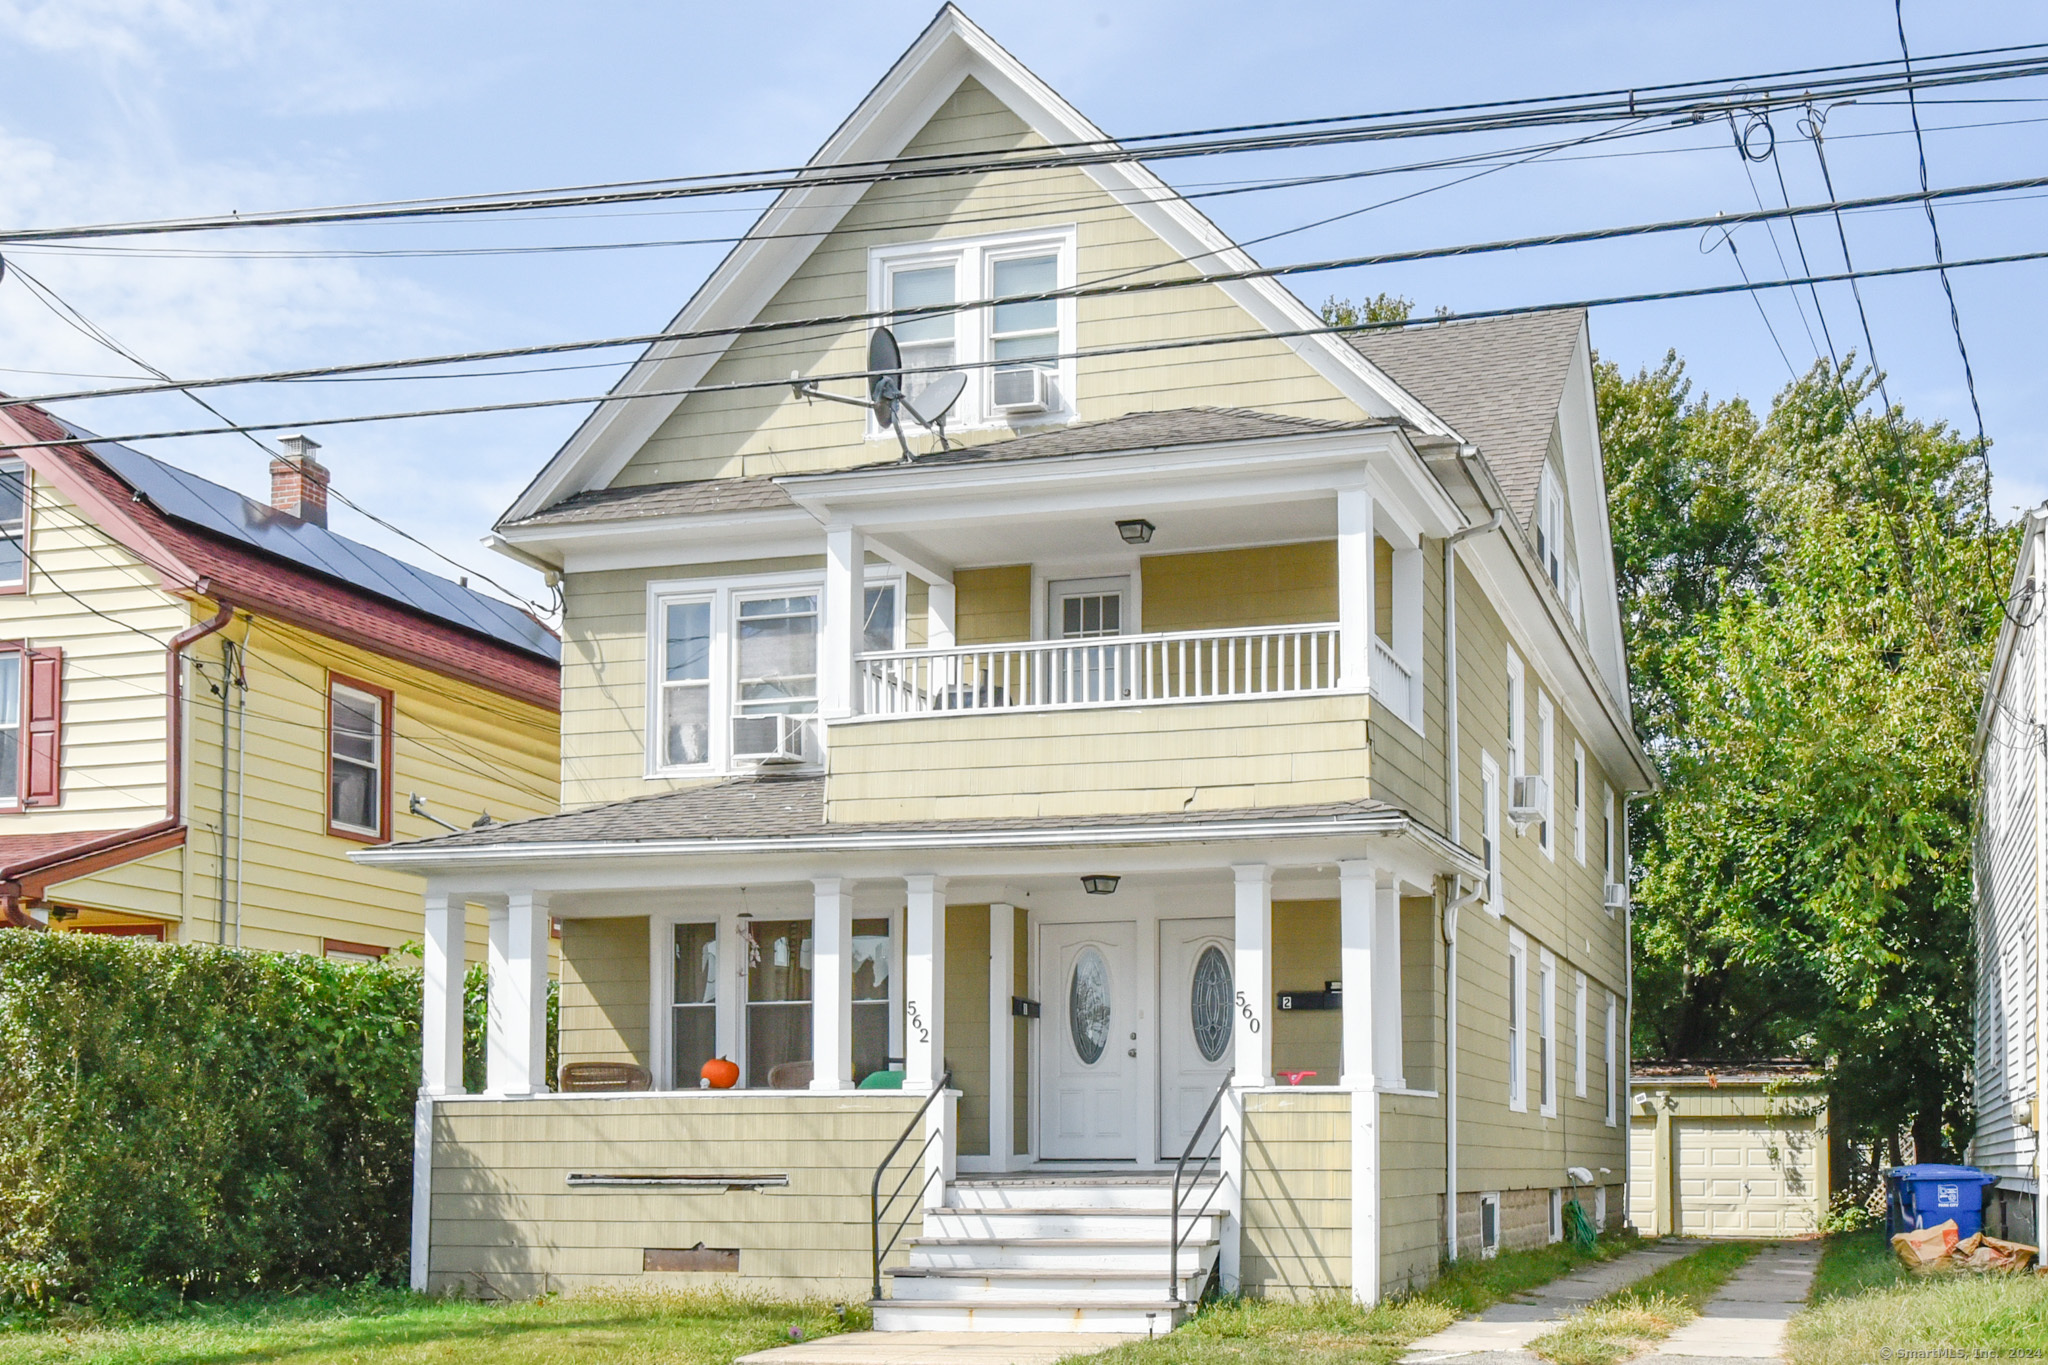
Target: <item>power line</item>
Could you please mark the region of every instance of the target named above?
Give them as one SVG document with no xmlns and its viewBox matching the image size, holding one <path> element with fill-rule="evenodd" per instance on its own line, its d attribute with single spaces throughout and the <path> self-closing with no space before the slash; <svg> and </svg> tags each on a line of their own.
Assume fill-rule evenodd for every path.
<svg viewBox="0 0 2048 1365">
<path fill-rule="evenodd" d="M 1985 425 L 1953 289 L 1946 269 L 1944 251 L 1933 203 L 1930 199 L 1923 201 L 1931 236 L 1938 277 L 1948 305 L 1949 318 L 1961 361 L 1976 428 L 1978 458 L 1982 467 L 1984 490 L 1984 530 L 1988 559 L 1992 526 L 1991 497 L 1991 474 Z M 1907 94 L 1917 152 L 1919 181 L 1924 192 L 1930 186 L 1924 138 L 1921 131 L 1916 93 L 1909 86 Z M 1910 74 L 1912 60 L 1903 20 L 1903 0 L 1895 0 L 1895 17 L 1903 65 Z"/>
<path fill-rule="evenodd" d="M 1553 246 L 1586 244 L 1638 236 L 1726 227 L 1839 211 L 1916 204 L 1931 198 L 1951 199 L 2048 187 L 2046 176 L 1794 206 L 1563 232 L 1450 246 L 1410 249 L 1273 266 L 1256 266 L 1162 280 L 1122 280 L 913 308 L 858 311 L 700 329 L 676 330 L 588 340 L 491 349 L 388 361 L 363 362 L 149 384 L 63 391 L 0 401 L 42 404 L 262 383 L 325 379 L 355 374 L 688 341 L 833 328 L 912 317 L 945 316 L 1019 303 L 1097 298 Z M 604 401 L 605 396 L 545 401 L 545 405 Z M 648 354 L 640 362 L 673 358 Z M 1802 266 L 1813 273 L 1801 249 Z M 855 378 L 857 374 L 817 378 Z M 1310 335 L 1306 331 L 1274 335 Z"/>
<path fill-rule="evenodd" d="M 2048 76 L 2047 45 L 2034 44 L 1937 56 L 1936 63 L 1968 57 L 2026 53 L 2035 55 L 1922 68 L 1906 78 L 1891 74 L 1891 62 L 1865 62 L 1714 82 L 1700 81 L 1572 96 L 1494 102 L 1409 112 L 1353 115 L 1141 136 L 1125 139 L 1056 144 L 997 153 L 943 153 L 754 172 L 724 173 L 491 195 L 452 196 L 354 205 L 0 232 L 0 242 L 24 242 L 505 213 L 831 187 L 1025 170 L 1155 161 L 1407 138 L 1655 118 L 1694 123 L 1723 116 L 1731 110 L 1754 110 L 1942 87 Z M 1797 89 L 1758 84 L 1797 78 Z"/>
<path fill-rule="evenodd" d="M 1803 277 L 1604 296 L 1440 314 L 1401 321 L 1280 329 L 1079 349 L 1039 359 L 1087 359 L 1329 335 L 1345 335 L 1640 303 L 1673 301 L 1858 280 L 1909 276 L 1944 268 L 1953 270 L 2048 260 L 2048 249 L 1951 261 L 1942 267 L 1927 263 L 1830 273 Z M 1 451 L 108 442 L 126 443 L 293 428 L 357 425 L 376 422 L 529 410 L 626 400 L 614 394 L 528 400 L 326 418 L 314 418 L 239 427 L 169 430 L 108 437 L 0 444 Z M 638 392 L 632 398 L 673 397 L 785 388 L 791 384 L 787 379 L 738 381 Z M 925 369 L 983 369 L 1014 362 L 986 360 Z M 812 377 L 817 381 L 860 380 L 868 377 L 864 370 Z"/>
</svg>

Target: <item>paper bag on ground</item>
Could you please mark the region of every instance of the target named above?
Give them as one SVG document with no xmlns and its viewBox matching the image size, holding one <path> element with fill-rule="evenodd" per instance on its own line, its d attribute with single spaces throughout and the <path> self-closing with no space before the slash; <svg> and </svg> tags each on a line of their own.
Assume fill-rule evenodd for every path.
<svg viewBox="0 0 2048 1365">
<path fill-rule="evenodd" d="M 1958 1224 L 1952 1219 L 1929 1228 L 1901 1233 L 1891 1239 L 1896 1255 L 1908 1270 L 1918 1272 L 1948 1268 L 1945 1261 L 1960 1239 Z"/>
</svg>

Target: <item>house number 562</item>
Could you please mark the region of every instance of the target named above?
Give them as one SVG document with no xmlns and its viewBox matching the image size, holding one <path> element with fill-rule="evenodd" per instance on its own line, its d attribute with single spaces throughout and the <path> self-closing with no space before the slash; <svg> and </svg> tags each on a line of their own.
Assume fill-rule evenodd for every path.
<svg viewBox="0 0 2048 1365">
<path fill-rule="evenodd" d="M 909 1025 L 915 1030 L 920 1043 L 930 1043 L 930 1031 L 921 1016 L 918 1004 L 913 1001 L 906 1001 L 906 1012 Z"/>
<path fill-rule="evenodd" d="M 1236 1003 L 1243 1018 L 1248 1021 L 1249 1030 L 1255 1035 L 1261 1030 L 1261 1022 L 1244 992 L 1238 991 L 1235 995 Z"/>
</svg>

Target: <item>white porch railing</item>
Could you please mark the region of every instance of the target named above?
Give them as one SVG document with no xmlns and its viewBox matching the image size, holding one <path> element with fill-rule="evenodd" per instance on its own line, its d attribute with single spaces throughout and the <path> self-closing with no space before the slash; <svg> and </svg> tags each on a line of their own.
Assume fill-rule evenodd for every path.
<svg viewBox="0 0 2048 1365">
<path fill-rule="evenodd" d="M 1303 695 L 1335 691 L 1339 682 L 1338 627 L 1332 623 L 873 653 L 860 656 L 858 665 L 864 715 L 910 715 L 972 710 L 1042 709 Z"/>
<path fill-rule="evenodd" d="M 1388 644 L 1375 634 L 1370 639 L 1370 693 L 1405 716 L 1412 710 L 1415 681 L 1410 667 L 1396 655 Z"/>
</svg>

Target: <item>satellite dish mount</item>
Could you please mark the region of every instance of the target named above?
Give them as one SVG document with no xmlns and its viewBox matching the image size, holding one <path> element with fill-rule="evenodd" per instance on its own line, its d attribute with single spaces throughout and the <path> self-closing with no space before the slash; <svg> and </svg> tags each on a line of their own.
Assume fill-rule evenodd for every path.
<svg viewBox="0 0 2048 1365">
<path fill-rule="evenodd" d="M 871 335 L 867 365 L 867 396 L 859 398 L 831 393 L 793 372 L 790 380 L 793 394 L 806 400 L 819 399 L 869 408 L 878 422 L 895 432 L 905 461 L 914 458 L 899 418 L 906 412 L 918 425 L 937 434 L 941 450 L 951 449 L 945 433 L 945 419 L 964 391 L 967 376 L 955 370 L 934 374 L 919 392 L 914 405 L 904 391 L 901 352 L 891 330 L 881 326 Z"/>
</svg>

